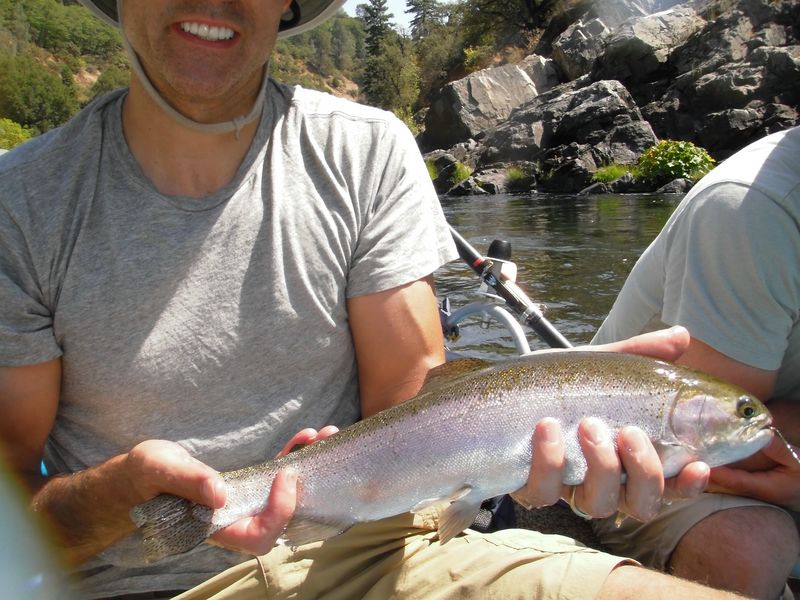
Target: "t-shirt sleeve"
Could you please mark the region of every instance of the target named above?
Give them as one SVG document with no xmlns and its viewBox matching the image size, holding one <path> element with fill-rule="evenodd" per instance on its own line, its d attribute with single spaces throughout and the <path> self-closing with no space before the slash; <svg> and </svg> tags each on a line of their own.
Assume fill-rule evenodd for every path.
<svg viewBox="0 0 800 600">
<path fill-rule="evenodd" d="M 722 183 L 710 187 L 699 194 L 672 228 L 666 259 L 663 319 L 665 323 L 685 325 L 693 336 L 735 360 L 766 370 L 779 368 L 800 303 L 797 266 L 800 262 L 800 247 L 797 224 L 780 205 L 761 192 L 740 184 Z"/>
<path fill-rule="evenodd" d="M 54 339 L 52 312 L 47 306 L 30 252 L 32 242 L 25 236 L 16 219 L 0 205 L 0 366 L 17 366 L 40 363 L 61 355 L 61 350 Z"/>
<path fill-rule="evenodd" d="M 375 156 L 379 164 L 372 166 L 376 175 L 373 195 L 365 203 L 365 214 L 350 268 L 347 295 L 351 297 L 387 290 L 416 280 L 432 273 L 441 265 L 457 258 L 457 253 L 441 207 L 424 163 L 409 130 L 398 119 L 390 119 Z"/>
</svg>

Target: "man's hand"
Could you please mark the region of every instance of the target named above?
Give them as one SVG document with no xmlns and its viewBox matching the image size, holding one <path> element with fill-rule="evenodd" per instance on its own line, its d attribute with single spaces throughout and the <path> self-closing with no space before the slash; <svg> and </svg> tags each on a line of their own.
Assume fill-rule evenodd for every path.
<svg viewBox="0 0 800 600">
<path fill-rule="evenodd" d="M 602 351 L 620 352 L 640 355 L 668 361 L 676 361 L 686 352 L 689 347 L 691 340 L 689 333 L 684 327 L 676 326 L 668 329 L 660 330 L 635 336 L 621 341 L 602 345 L 590 346 L 582 349 Z"/>
<path fill-rule="evenodd" d="M 127 456 L 129 478 L 137 496 L 143 501 L 162 493 L 170 493 L 213 508 L 222 508 L 226 501 L 226 484 L 217 471 L 190 456 L 186 450 L 176 443 L 160 440 L 150 440 L 137 445 Z M 210 541 L 217 545 L 249 554 L 264 554 L 271 549 L 292 517 L 295 509 L 297 474 L 291 471 L 285 470 L 278 473 L 272 486 L 267 507 L 259 514 L 241 519 L 214 534 Z M 319 431 L 309 428 L 300 431 L 291 438 L 278 455 L 283 456 L 298 446 L 304 446 L 326 438 L 339 430 L 333 426 L 328 426 Z"/>
<path fill-rule="evenodd" d="M 711 481 L 708 487 L 708 491 L 751 497 L 796 511 L 800 509 L 800 465 L 782 440 L 775 436 L 771 443 L 758 454 L 772 463 L 768 466 L 762 465 L 763 470 L 751 471 L 740 468 L 727 466 L 717 467 L 711 471 Z M 793 447 L 794 453 L 798 454 L 798 449 Z"/>
<path fill-rule="evenodd" d="M 228 548 L 255 555 L 267 553 L 273 547 L 292 517 L 296 506 L 296 494 L 297 474 L 289 470 L 284 470 L 278 473 L 272 485 L 268 505 L 261 513 L 240 520 L 213 535 L 211 539 L 213 543 Z M 297 446 L 304 446 L 326 438 L 339 430 L 333 426 L 328 426 L 318 431 L 310 428 L 297 432 L 277 456 L 286 455 Z"/>
<path fill-rule="evenodd" d="M 564 446 L 559 423 L 554 419 L 543 419 L 535 428 L 533 439 L 533 457 L 529 479 L 525 487 L 514 494 L 515 499 L 527 506 L 543 506 L 555 503 L 560 498 L 571 501 L 578 510 L 594 517 L 608 517 L 619 510 L 639 520 L 648 520 L 654 517 L 665 497 L 694 497 L 706 487 L 709 475 L 709 466 L 699 462 L 689 464 L 675 477 L 665 483 L 661 463 L 652 444 L 641 429 L 628 426 L 619 432 L 617 449 L 607 428 L 598 419 L 588 418 L 581 423 L 578 432 L 580 445 L 587 460 L 588 470 L 584 482 L 575 488 L 562 484 L 564 463 Z M 682 326 L 641 335 L 620 342 L 589 348 L 593 350 L 633 353 L 671 361 L 677 360 L 688 347 L 690 340 L 688 332 Z M 623 469 L 627 474 L 627 483 L 621 486 L 620 476 Z"/>
</svg>

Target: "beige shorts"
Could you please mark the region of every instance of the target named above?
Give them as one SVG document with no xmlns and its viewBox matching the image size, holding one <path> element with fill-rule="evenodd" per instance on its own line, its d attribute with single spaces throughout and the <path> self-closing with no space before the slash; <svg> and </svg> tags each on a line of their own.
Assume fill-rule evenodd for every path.
<svg viewBox="0 0 800 600">
<path fill-rule="evenodd" d="M 240 600 L 259 598 L 282 599 L 388 599 L 503 598 L 574 599 L 595 597 L 609 574 L 617 565 L 633 562 L 583 546 L 569 538 L 527 530 L 511 529 L 489 534 L 482 534 L 468 530 L 442 546 L 435 532 L 439 510 L 432 508 L 416 515 L 406 514 L 372 523 L 357 525 L 339 536 L 293 550 L 280 546 L 264 555 L 233 568 L 180 596 L 181 600 L 236 598 Z"/>
<path fill-rule="evenodd" d="M 646 566 L 666 571 L 672 554 L 681 539 L 692 527 L 705 518 L 717 512 L 728 509 L 755 506 L 764 506 L 785 512 L 780 507 L 750 498 L 721 494 L 704 493 L 695 499 L 676 502 L 665 507 L 654 520 L 644 523 L 628 518 L 617 528 L 614 518 L 596 520 L 592 521 L 593 528 L 602 544 L 611 551 L 623 556 L 630 556 Z"/>
</svg>

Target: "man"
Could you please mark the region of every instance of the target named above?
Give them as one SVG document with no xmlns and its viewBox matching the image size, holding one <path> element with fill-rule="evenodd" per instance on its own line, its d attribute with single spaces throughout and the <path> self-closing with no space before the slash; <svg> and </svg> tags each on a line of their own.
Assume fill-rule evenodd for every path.
<svg viewBox="0 0 800 600">
<path fill-rule="evenodd" d="M 664 228 L 636 264 L 594 341 L 604 343 L 670 324 L 682 324 L 692 332 L 692 342 L 680 362 L 732 381 L 768 402 L 776 426 L 795 444 L 800 443 L 800 415 L 795 404 L 800 394 L 800 220 L 800 127 L 768 136 L 737 153 L 704 177 L 682 201 Z M 742 469 L 720 468 L 712 471 L 712 488 L 729 495 L 705 494 L 694 502 L 676 503 L 655 520 L 644 525 L 628 522 L 618 529 L 607 520 L 596 524 L 602 540 L 613 550 L 678 575 L 759 598 L 777 598 L 797 558 L 800 546 L 793 516 L 777 506 L 794 511 L 800 510 L 800 466 L 782 442 L 776 439 L 758 458 L 745 462 Z"/>
<path fill-rule="evenodd" d="M 287 34 L 315 24 L 339 6 L 334 2 L 125 0 L 115 3 L 85 1 L 88 6 L 120 24 L 136 72 L 128 88 L 96 101 L 62 128 L 22 146 L 0 160 L 0 430 L 10 462 L 28 479 L 35 509 L 52 521 L 89 597 L 164 597 L 188 589 L 237 563 L 241 563 L 188 595 L 274 596 L 366 595 L 376 576 L 396 594 L 422 593 L 423 572 L 442 593 L 449 579 L 455 596 L 462 582 L 478 574 L 481 589 L 502 570 L 519 575 L 502 579 L 531 597 L 543 589 L 574 595 L 620 597 L 646 589 L 702 594 L 708 591 L 631 566 L 623 560 L 523 531 L 502 543 L 490 536 L 463 536 L 440 548 L 425 523 L 379 522 L 381 543 L 424 543 L 428 550 L 389 565 L 373 554 L 375 541 L 358 528 L 321 545 L 269 551 L 293 512 L 295 487 L 291 472 L 280 475 L 263 514 L 237 522 L 214 536 L 215 545 L 146 566 L 127 512 L 135 505 L 164 491 L 218 508 L 225 502 L 225 489 L 216 471 L 255 463 L 299 443 L 309 443 L 334 431 L 300 427 L 342 426 L 415 395 L 429 369 L 444 359 L 431 273 L 455 255 L 435 194 L 410 134 L 390 114 L 267 80 L 264 68 L 280 27 Z M 557 424 L 547 420 L 536 427 L 534 476 L 519 497 L 529 504 L 553 503 L 563 495 L 588 514 L 607 515 L 619 508 L 642 519 L 652 516 L 665 485 L 656 453 L 638 428 L 622 432 L 622 458 L 601 426 L 590 420 L 582 428 L 590 471 L 584 484 L 574 489 L 560 485 L 563 449 Z M 676 358 L 687 344 L 686 332 L 674 331 L 616 347 Z M 671 483 L 679 495 L 696 494 L 707 482 L 707 467 L 696 462 Z M 471 551 L 481 549 L 481 558 L 458 585 L 452 581 Z M 526 570 L 507 570 L 508 548 L 524 550 Z M 627 486 L 618 485 L 622 467 L 630 473 Z M 499 581 L 487 593 L 504 594 Z M 49 475 L 38 474 L 42 455 Z"/>
</svg>

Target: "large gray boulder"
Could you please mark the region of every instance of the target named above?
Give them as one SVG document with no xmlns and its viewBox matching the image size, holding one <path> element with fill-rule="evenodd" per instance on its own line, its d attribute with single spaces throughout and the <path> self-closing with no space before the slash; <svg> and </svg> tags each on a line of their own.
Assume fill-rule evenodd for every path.
<svg viewBox="0 0 800 600">
<path fill-rule="evenodd" d="M 610 35 L 611 31 L 600 18 L 595 18 L 585 22 L 580 20 L 573 24 L 553 42 L 553 59 L 568 80 L 576 79 L 591 72 L 595 61 L 603 53 L 605 46 L 605 38 Z"/>
<path fill-rule="evenodd" d="M 573 80 L 592 71 L 595 60 L 603 55 L 610 38 L 624 30 L 624 23 L 642 23 L 641 27 L 647 28 L 647 18 L 654 13 L 668 9 L 678 3 L 674 0 L 603 0 L 605 1 L 592 3 L 585 12 L 562 32 L 552 43 L 552 56 L 563 74 L 569 80 Z"/>
<path fill-rule="evenodd" d="M 430 148 L 446 148 L 469 139 L 507 119 L 512 110 L 559 83 L 558 72 L 552 60 L 531 54 L 518 64 L 511 64 L 479 71 L 446 85 L 431 106 L 426 116 L 425 124 L 424 145 Z"/>
<path fill-rule="evenodd" d="M 661 74 L 673 49 L 682 44 L 705 25 L 704 19 L 690 6 L 680 5 L 664 11 L 642 17 L 629 19 L 607 38 L 602 56 L 595 63 L 594 79 L 614 78 L 625 83 L 650 81 L 655 74 Z"/>
<path fill-rule="evenodd" d="M 649 124 L 642 119 L 642 115 L 628 91 L 618 81 L 603 81 L 591 83 L 585 78 L 559 86 L 517 109 L 506 122 L 486 132 L 480 143 L 480 164 L 526 160 L 533 161 L 541 159 L 546 151 L 552 151 L 575 142 L 588 147 L 595 167 L 613 162 L 624 164 L 633 164 L 644 149 L 656 143 L 657 139 Z M 588 164 L 588 159 L 581 159 Z"/>
</svg>

